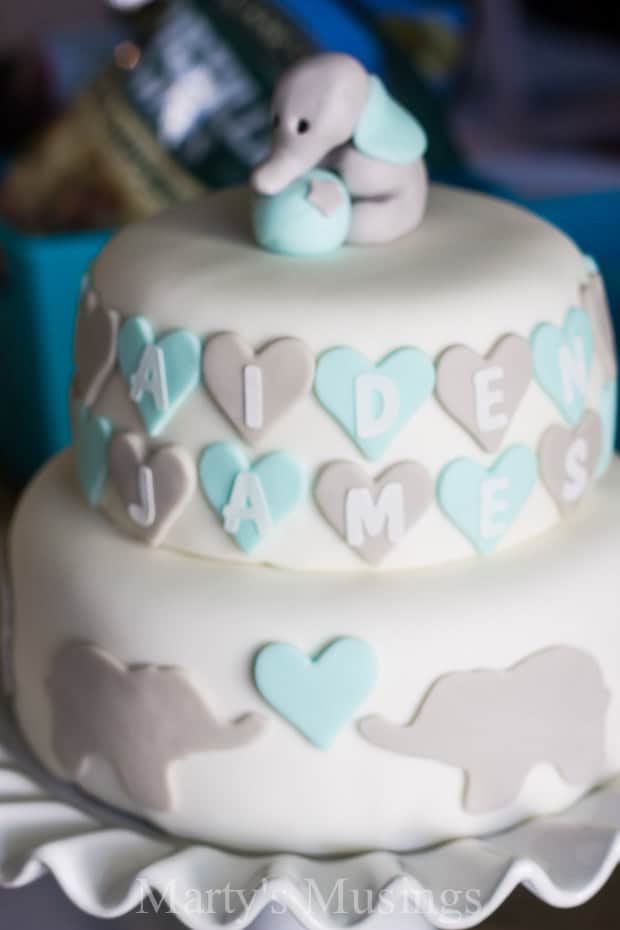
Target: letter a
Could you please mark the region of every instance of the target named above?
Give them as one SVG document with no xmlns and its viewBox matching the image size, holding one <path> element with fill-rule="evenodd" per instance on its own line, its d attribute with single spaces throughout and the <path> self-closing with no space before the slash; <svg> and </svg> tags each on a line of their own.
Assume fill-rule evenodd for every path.
<svg viewBox="0 0 620 930">
<path fill-rule="evenodd" d="M 138 369 L 130 378 L 130 395 L 132 400 L 138 404 L 142 401 L 144 394 L 150 394 L 157 409 L 162 412 L 167 410 L 169 405 L 168 388 L 164 353 L 160 347 L 151 344 L 143 352 Z"/>
</svg>

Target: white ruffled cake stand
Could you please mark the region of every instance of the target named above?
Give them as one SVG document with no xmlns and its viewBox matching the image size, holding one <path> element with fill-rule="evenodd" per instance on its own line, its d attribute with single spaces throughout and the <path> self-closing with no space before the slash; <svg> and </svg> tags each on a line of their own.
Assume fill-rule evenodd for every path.
<svg viewBox="0 0 620 930">
<path fill-rule="evenodd" d="M 356 926 L 368 930 L 420 930 L 477 927 L 493 914 L 519 884 L 552 906 L 570 909 L 586 902 L 602 888 L 620 860 L 620 776 L 560 815 L 539 818 L 504 833 L 482 839 L 458 840 L 433 849 L 406 854 L 375 852 L 342 859 L 320 860 L 280 854 L 256 856 L 241 855 L 166 836 L 92 801 L 43 773 L 22 744 L 5 706 L 0 714 L 0 886 L 20 888 L 50 873 L 73 904 L 93 917 L 118 918 L 148 902 L 163 902 L 163 908 L 192 930 L 214 930 L 232 927 L 242 930 L 259 918 L 257 927 L 283 929 L 300 924 L 308 930 L 323 930 Z"/>
</svg>

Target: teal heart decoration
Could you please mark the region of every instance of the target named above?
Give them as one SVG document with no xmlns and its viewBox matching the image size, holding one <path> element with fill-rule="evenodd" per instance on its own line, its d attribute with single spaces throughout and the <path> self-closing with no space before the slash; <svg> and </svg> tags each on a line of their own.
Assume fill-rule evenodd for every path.
<svg viewBox="0 0 620 930">
<path fill-rule="evenodd" d="M 421 351 L 408 347 L 397 349 L 376 365 L 360 352 L 347 346 L 326 351 L 318 361 L 315 382 L 315 392 L 322 405 L 340 424 L 366 457 L 371 460 L 377 460 L 381 458 L 391 443 L 402 430 L 413 415 L 432 393 L 435 385 L 435 370 L 432 360 Z M 357 380 L 361 375 L 381 374 L 389 379 L 396 389 L 398 400 L 397 412 L 386 429 L 379 435 L 366 438 L 358 434 L 358 415 L 356 395 Z M 381 415 L 381 400 L 376 394 L 374 413 L 378 420 Z"/>
<path fill-rule="evenodd" d="M 153 328 L 148 320 L 142 317 L 132 317 L 121 326 L 118 338 L 118 356 L 120 367 L 127 382 L 130 386 L 132 376 L 137 372 L 145 350 L 149 345 L 156 345 L 163 353 L 168 402 L 166 409 L 160 410 L 155 403 L 153 396 L 149 392 L 144 393 L 137 405 L 148 433 L 152 436 L 159 436 L 189 395 L 200 383 L 200 366 L 201 344 L 195 335 L 187 331 L 179 330 L 168 333 L 156 340 Z"/>
<path fill-rule="evenodd" d="M 572 308 L 568 313 L 562 328 L 549 324 L 541 324 L 534 331 L 531 337 L 536 380 L 552 400 L 568 422 L 575 425 L 581 421 L 587 392 L 571 381 L 571 386 L 567 390 L 562 368 L 562 356 L 567 350 L 574 358 L 578 351 L 582 357 L 586 379 L 590 376 L 594 355 L 594 338 L 591 322 L 586 312 L 578 308 Z"/>
<path fill-rule="evenodd" d="M 481 554 L 488 555 L 492 553 L 520 514 L 536 483 L 538 476 L 538 463 L 536 455 L 526 446 L 516 445 L 510 448 L 487 470 L 472 459 L 459 459 L 446 466 L 440 476 L 437 489 L 439 504 L 448 518 L 470 541 Z M 490 538 L 483 532 L 482 519 L 482 486 L 489 479 L 499 479 L 506 483 L 501 490 L 502 511 L 497 513 L 497 519 L 506 527 L 503 532 Z"/>
<path fill-rule="evenodd" d="M 618 381 L 615 380 L 606 384 L 603 388 L 599 409 L 599 413 L 603 428 L 603 446 L 599 463 L 596 474 L 598 478 L 603 477 L 610 467 L 615 450 L 617 430 L 618 404 Z"/>
<path fill-rule="evenodd" d="M 273 453 L 262 458 L 251 465 L 244 452 L 233 444 L 222 443 L 207 447 L 201 458 L 199 465 L 199 478 L 203 492 L 213 509 L 222 516 L 229 501 L 237 478 L 240 473 L 251 472 L 258 480 L 269 514 L 272 528 L 282 522 L 302 500 L 307 490 L 307 480 L 303 469 L 294 458 L 285 453 Z M 240 548 L 250 555 L 266 536 L 252 520 L 241 521 L 238 531 L 233 535 Z"/>
<path fill-rule="evenodd" d="M 108 471 L 107 457 L 109 444 L 113 431 L 112 423 L 105 418 L 93 416 L 80 402 L 74 404 L 74 445 L 78 480 L 83 493 L 90 506 L 95 507 L 99 504 L 107 481 Z"/>
<path fill-rule="evenodd" d="M 292 645 L 284 643 L 270 643 L 260 651 L 255 661 L 254 674 L 256 686 L 263 697 L 278 713 L 295 727 L 314 745 L 323 750 L 329 749 L 342 729 L 349 724 L 355 713 L 375 687 L 378 676 L 378 663 L 374 650 L 365 642 L 357 638 L 347 637 L 336 640 L 313 659 Z"/>
</svg>

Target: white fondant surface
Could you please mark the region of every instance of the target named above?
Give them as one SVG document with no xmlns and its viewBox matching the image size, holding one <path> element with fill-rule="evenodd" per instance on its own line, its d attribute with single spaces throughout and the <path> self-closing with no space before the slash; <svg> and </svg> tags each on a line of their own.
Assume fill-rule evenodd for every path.
<svg viewBox="0 0 620 930">
<path fill-rule="evenodd" d="M 330 752 L 319 751 L 267 707 L 252 684 L 251 669 L 256 650 L 270 641 L 285 641 L 313 654 L 338 636 L 360 636 L 376 650 L 380 668 L 379 684 L 360 710 L 360 717 L 375 713 L 404 723 L 410 720 L 433 681 L 449 671 L 509 667 L 537 651 L 562 644 L 586 651 L 598 661 L 612 697 L 607 723 L 608 765 L 601 779 L 620 769 L 620 629 L 617 618 L 620 556 L 620 463 L 614 462 L 609 476 L 579 511 L 548 535 L 486 561 L 382 577 L 375 575 L 296 574 L 252 566 L 243 567 L 187 558 L 161 550 L 153 552 L 124 537 L 98 514 L 87 510 L 77 494 L 70 454 L 64 454 L 45 469 L 26 493 L 13 526 L 10 554 L 14 581 L 16 713 L 24 735 L 39 758 L 50 770 L 63 775 L 51 748 L 51 708 L 45 686 L 55 654 L 69 640 L 91 641 L 127 664 L 150 663 L 183 667 L 214 713 L 230 720 L 249 712 L 265 714 L 271 721 L 263 740 L 230 752 L 198 754 L 172 766 L 173 812 L 150 818 L 166 830 L 238 849 L 280 849 L 319 854 L 375 848 L 410 849 L 451 837 L 495 831 L 533 814 L 561 809 L 579 796 L 547 764 L 534 768 L 516 804 L 488 816 L 470 816 L 463 813 L 463 774 L 439 763 L 391 755 L 365 742 L 353 724 L 342 732 Z M 95 759 L 82 773 L 82 786 L 108 801 L 131 810 L 109 766 Z"/>
<path fill-rule="evenodd" d="M 435 361 L 442 351 L 459 343 L 485 355 L 501 337 L 514 332 L 528 339 L 536 326 L 546 321 L 561 326 L 570 307 L 577 304 L 586 273 L 583 254 L 562 233 L 520 208 L 481 195 L 435 186 L 431 190 L 428 214 L 419 230 L 387 247 L 349 248 L 320 259 L 288 259 L 260 251 L 251 237 L 249 194 L 243 190 L 228 191 L 124 230 L 101 255 L 94 268 L 93 283 L 105 306 L 126 316 L 146 316 L 158 334 L 177 328 L 188 329 L 203 339 L 224 331 L 234 331 L 256 348 L 284 336 L 301 338 L 316 356 L 333 347 L 352 346 L 376 362 L 403 345 L 421 349 Z M 299 458 L 307 472 L 311 487 L 303 504 L 249 556 L 241 552 L 197 487 L 192 501 L 164 541 L 165 547 L 224 560 L 261 562 L 298 570 L 365 571 L 370 567 L 327 524 L 312 498 L 312 487 L 322 466 L 343 459 L 362 465 L 373 476 L 403 460 L 420 461 L 434 480 L 451 460 L 468 455 L 487 467 L 495 460 L 431 397 L 416 413 L 379 462 L 368 462 L 343 430 L 310 393 L 251 450 L 252 457 L 279 450 Z M 385 570 L 409 568 L 473 556 L 472 545 L 433 503 L 420 522 L 378 567 Z M 196 463 L 204 447 L 220 441 L 243 442 L 201 384 L 171 421 L 159 439 L 186 447 Z M 539 386 L 532 382 L 503 441 L 502 448 L 521 442 L 535 450 L 544 431 L 563 417 Z M 541 533 L 560 519 L 557 508 L 540 482 L 500 547 L 506 547 Z M 115 428 L 143 432 L 143 425 L 118 370 L 107 384 L 93 411 L 110 419 Z M 598 410 L 605 377 L 597 358 L 589 382 L 587 405 Z M 110 486 L 103 502 L 104 509 L 131 531 L 117 495 Z"/>
</svg>

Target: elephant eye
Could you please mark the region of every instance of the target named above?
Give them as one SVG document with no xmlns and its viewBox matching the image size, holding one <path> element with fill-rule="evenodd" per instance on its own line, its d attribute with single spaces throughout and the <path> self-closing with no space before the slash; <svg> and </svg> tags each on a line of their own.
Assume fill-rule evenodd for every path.
<svg viewBox="0 0 620 930">
<path fill-rule="evenodd" d="M 297 130 L 299 134 L 304 134 L 306 133 L 311 129 L 309 121 L 305 119 L 301 119 L 298 123 Z"/>
<path fill-rule="evenodd" d="M 274 129 L 277 129 L 280 125 L 280 116 L 277 114 L 275 114 L 272 121 L 272 125 Z"/>
</svg>

